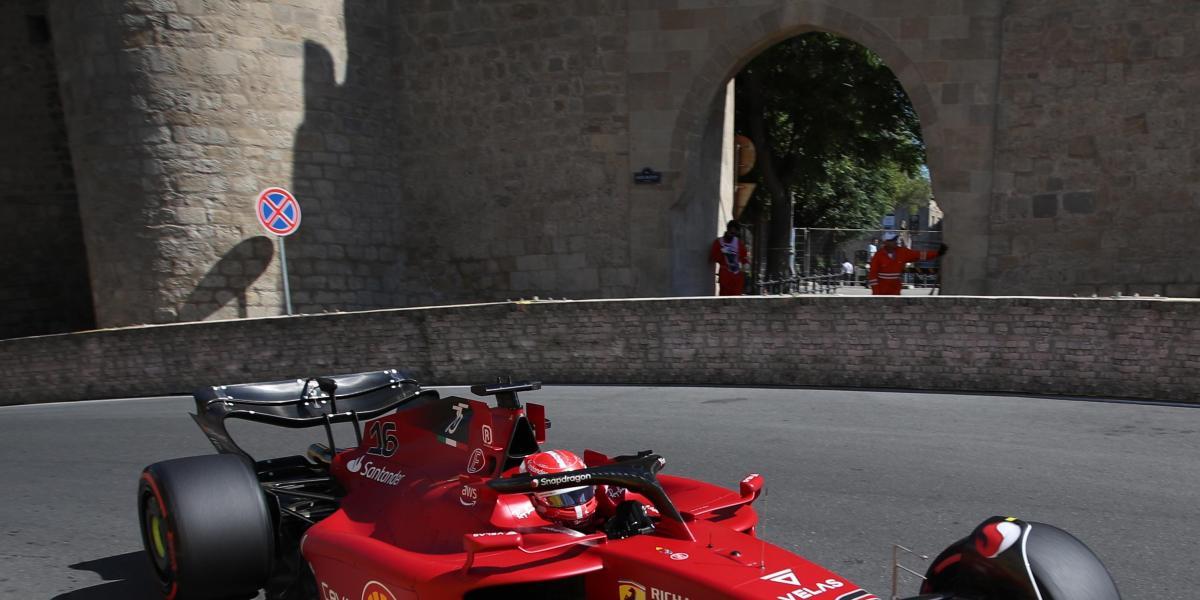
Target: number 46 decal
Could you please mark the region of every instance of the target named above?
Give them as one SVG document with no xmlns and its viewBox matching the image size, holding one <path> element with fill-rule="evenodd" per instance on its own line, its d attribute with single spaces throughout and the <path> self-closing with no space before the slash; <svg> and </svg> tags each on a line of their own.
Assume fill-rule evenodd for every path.
<svg viewBox="0 0 1200 600">
<path fill-rule="evenodd" d="M 394 455 L 398 448 L 398 440 L 395 433 L 396 425 L 394 422 L 387 422 L 373 421 L 367 428 L 368 438 L 373 441 L 373 445 L 366 452 L 370 454 L 385 457 L 390 457 Z"/>
</svg>

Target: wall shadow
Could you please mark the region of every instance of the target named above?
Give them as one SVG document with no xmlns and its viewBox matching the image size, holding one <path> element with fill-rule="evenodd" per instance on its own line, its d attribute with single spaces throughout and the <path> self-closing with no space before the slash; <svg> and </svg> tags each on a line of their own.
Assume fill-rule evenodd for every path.
<svg viewBox="0 0 1200 600">
<path fill-rule="evenodd" d="M 117 598 L 124 600 L 160 600 L 162 596 L 150 563 L 144 552 L 137 551 L 68 565 L 73 570 L 94 572 L 103 579 L 104 583 L 56 595 L 50 600 L 109 600 Z"/>
<path fill-rule="evenodd" d="M 237 318 L 246 318 L 248 314 L 247 289 L 265 272 L 275 255 L 275 242 L 267 236 L 256 236 L 242 241 L 227 252 L 202 278 L 183 302 L 179 312 L 179 321 L 197 321 L 206 319 L 227 304 L 230 299 L 237 300 Z M 232 293 L 232 298 L 226 297 Z"/>
<path fill-rule="evenodd" d="M 676 202 L 669 210 L 669 229 L 671 252 L 671 294 L 684 296 L 714 296 L 714 265 L 708 260 L 710 243 L 723 232 L 724 221 L 732 220 L 732 215 L 721 215 L 721 168 L 726 105 L 725 87 L 713 96 L 703 131 L 700 149 L 690 157 L 689 168 L 692 175 L 686 179 L 682 197 L 689 200 Z"/>
<path fill-rule="evenodd" d="M 4 40 L 5 52 L 0 62 L 0 78 L 6 91 L 0 98 L 0 114 L 5 126 L 0 132 L 0 221 L 7 226 L 0 238 L 0 272 L 5 277 L 0 288 L 0 339 L 71 332 L 96 327 L 87 254 L 67 128 L 58 82 L 59 63 L 55 56 L 52 38 L 60 33 L 51 29 L 45 1 L 0 2 L 0 40 Z"/>
<path fill-rule="evenodd" d="M 294 136 L 291 190 L 304 207 L 304 226 L 288 239 L 288 258 L 293 305 L 298 313 L 396 307 L 396 291 L 403 277 L 405 237 L 398 226 L 403 220 L 396 163 L 397 129 L 393 36 L 393 6 L 381 1 L 346 1 L 343 8 L 346 46 L 343 82 L 337 80 L 338 64 L 330 50 L 317 41 L 306 40 L 303 45 L 303 82 L 304 116 Z"/>
</svg>

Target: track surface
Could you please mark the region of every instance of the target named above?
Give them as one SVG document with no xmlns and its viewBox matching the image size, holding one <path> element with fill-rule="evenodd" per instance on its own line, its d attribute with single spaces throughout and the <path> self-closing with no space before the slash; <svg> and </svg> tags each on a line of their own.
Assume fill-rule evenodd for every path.
<svg viewBox="0 0 1200 600">
<path fill-rule="evenodd" d="M 667 472 L 694 476 L 734 487 L 747 472 L 762 472 L 770 485 L 765 507 L 765 537 L 841 572 L 884 597 L 890 586 L 890 542 L 901 542 L 932 555 L 993 513 L 1056 524 L 1085 540 L 1108 564 L 1126 600 L 1193 600 L 1200 585 L 1200 433 L 1200 408 L 1023 397 L 794 389 L 553 386 L 523 398 L 549 405 L 551 447 L 622 452 L 651 448 L 669 458 Z M 187 415 L 192 401 L 179 397 L 0 408 L 0 598 L 155 599 L 146 558 L 141 554 L 134 497 L 139 469 L 152 461 L 213 451 Z M 256 456 L 301 453 L 315 434 L 237 423 L 230 430 Z M 464 388 L 447 388 L 442 393 L 471 396 Z M 900 591 L 916 593 L 911 580 Z"/>
</svg>

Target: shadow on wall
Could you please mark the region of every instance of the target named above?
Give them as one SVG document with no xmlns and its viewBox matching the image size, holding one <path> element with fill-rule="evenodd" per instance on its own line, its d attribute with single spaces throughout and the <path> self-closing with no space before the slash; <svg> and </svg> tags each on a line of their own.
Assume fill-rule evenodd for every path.
<svg viewBox="0 0 1200 600">
<path fill-rule="evenodd" d="M 334 310 L 361 310 L 401 305 L 405 237 L 396 163 L 397 132 L 391 36 L 390 3 L 357 1 L 344 3 L 347 52 L 344 82 L 337 83 L 337 66 L 331 52 L 318 42 L 306 41 L 303 48 L 304 117 L 295 134 L 292 190 L 304 208 L 304 225 L 288 241 L 290 283 L 295 310 L 310 313 Z"/>
<path fill-rule="evenodd" d="M 246 318 L 248 314 L 247 289 L 262 276 L 274 257 L 274 241 L 266 236 L 257 236 L 242 241 L 226 253 L 203 277 L 185 300 L 179 314 L 180 321 L 197 321 L 206 319 L 218 311 L 231 300 L 237 300 L 237 318 Z"/>
<path fill-rule="evenodd" d="M 723 233 L 724 222 L 732 219 L 732 215 L 721 215 L 721 170 L 712 166 L 721 164 L 724 138 L 726 99 L 723 85 L 713 98 L 703 132 L 700 152 L 691 154 L 688 166 L 689 177 L 684 191 L 670 210 L 670 228 L 672 257 L 671 290 L 673 294 L 687 296 L 710 296 L 715 294 L 714 266 L 708 259 L 710 246 L 714 239 Z"/>
<path fill-rule="evenodd" d="M 67 592 L 56 596 L 51 600 L 107 600 L 115 598 L 126 600 L 156 600 L 162 597 L 148 557 L 142 550 L 69 565 L 71 569 L 79 571 L 92 571 L 101 577 L 106 583 Z"/>
</svg>

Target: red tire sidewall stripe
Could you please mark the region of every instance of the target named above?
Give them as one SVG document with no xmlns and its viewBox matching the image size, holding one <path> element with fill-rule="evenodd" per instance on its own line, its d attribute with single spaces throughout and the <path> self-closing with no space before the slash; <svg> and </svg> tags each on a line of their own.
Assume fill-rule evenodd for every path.
<svg viewBox="0 0 1200 600">
<path fill-rule="evenodd" d="M 142 480 L 147 483 L 153 494 L 157 503 L 164 522 L 168 524 L 166 534 L 169 558 L 172 574 L 171 589 L 167 592 L 165 600 L 173 600 L 177 594 L 178 590 L 178 585 L 177 576 L 178 570 L 175 552 L 174 538 L 174 534 L 172 529 L 169 525 L 170 520 L 168 511 L 157 483 L 149 472 L 142 473 Z"/>
</svg>

